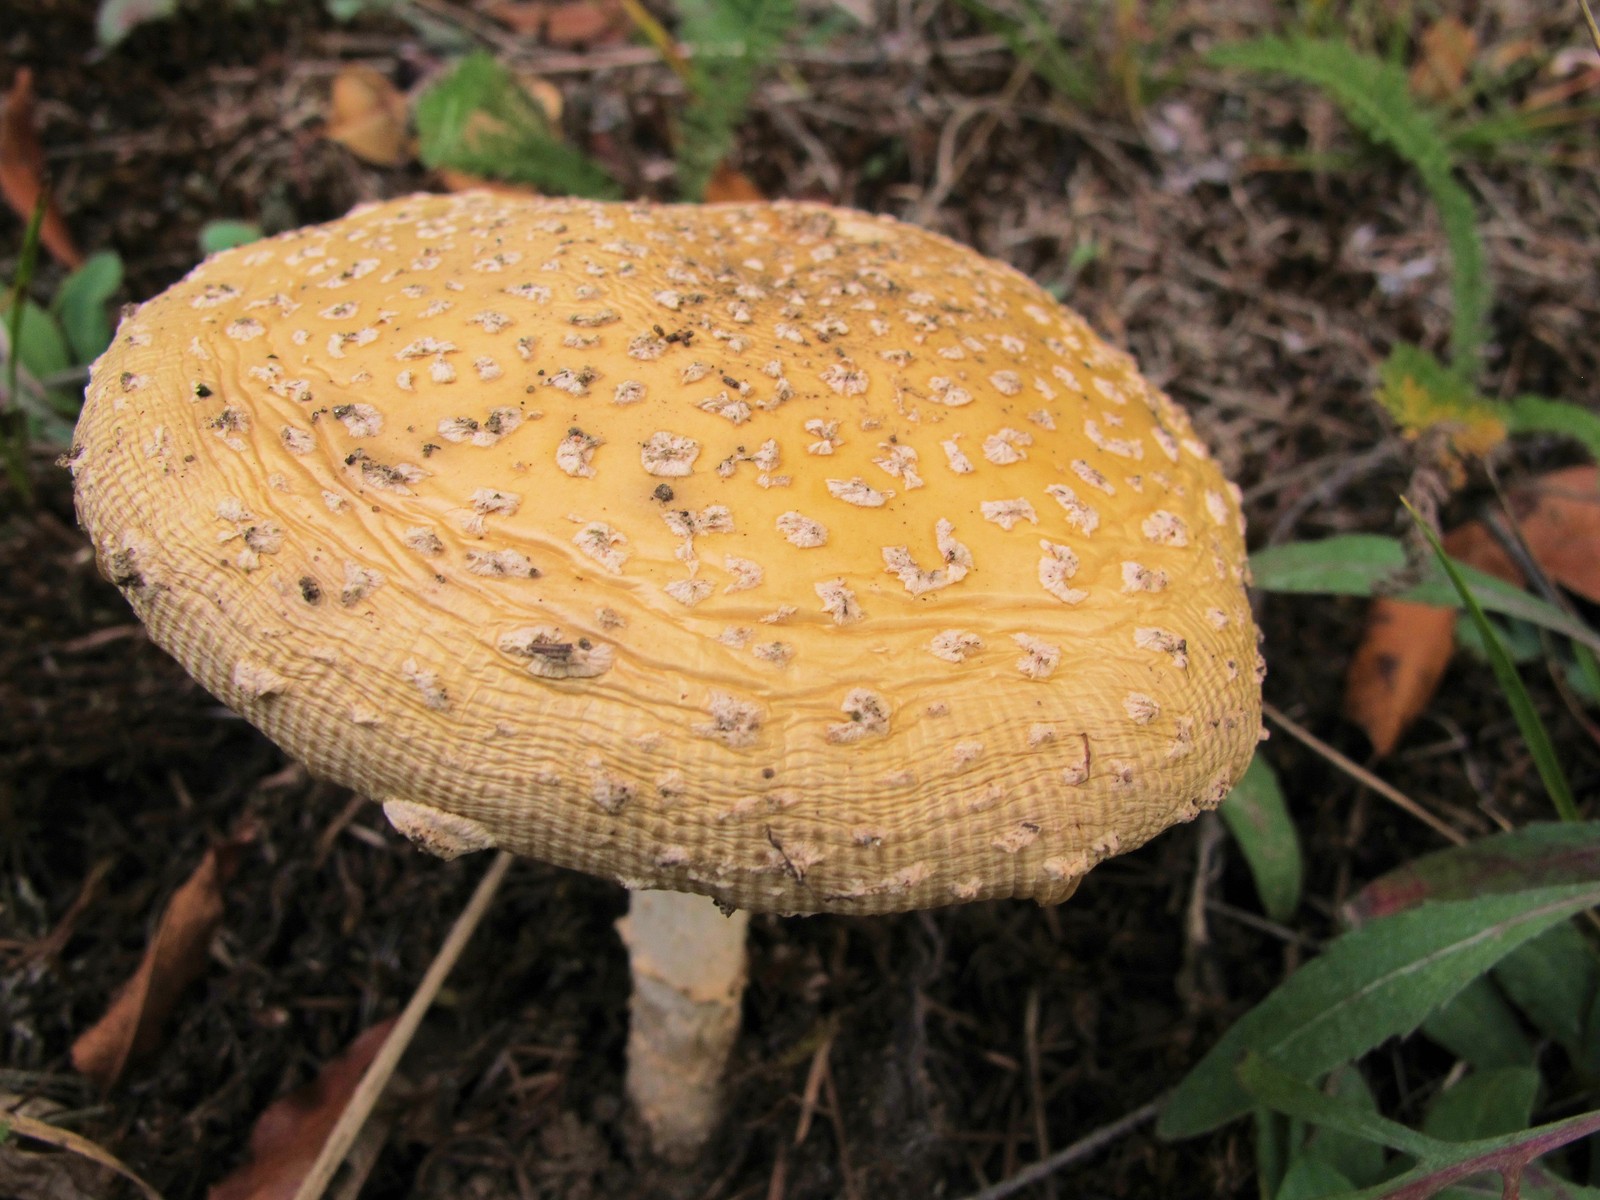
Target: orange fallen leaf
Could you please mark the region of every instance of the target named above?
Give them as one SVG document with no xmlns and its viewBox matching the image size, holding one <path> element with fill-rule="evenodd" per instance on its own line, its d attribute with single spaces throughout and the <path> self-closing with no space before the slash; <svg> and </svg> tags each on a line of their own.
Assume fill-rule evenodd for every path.
<svg viewBox="0 0 1600 1200">
<path fill-rule="evenodd" d="M 1457 17 L 1447 16 L 1436 20 L 1423 31 L 1420 40 L 1420 54 L 1410 73 L 1410 89 L 1420 98 L 1438 103 L 1449 103 L 1459 92 L 1467 69 L 1477 54 L 1478 43 L 1475 33 Z"/>
<path fill-rule="evenodd" d="M 44 152 L 38 140 L 35 121 L 32 73 L 29 68 L 18 68 L 0 114 L 0 194 L 25 223 L 30 220 L 40 200 L 45 195 L 45 208 L 40 230 L 40 241 L 54 258 L 69 269 L 81 266 L 83 259 L 54 200 L 46 191 Z"/>
<path fill-rule="evenodd" d="M 1600 604 L 1600 469 L 1591 464 L 1554 471 L 1513 492 L 1508 501 L 1515 521 L 1534 558 L 1553 581 L 1592 602 Z"/>
<path fill-rule="evenodd" d="M 1428 705 L 1453 655 L 1456 610 L 1378 597 L 1369 606 L 1363 638 L 1353 656 L 1346 675 L 1345 714 L 1365 731 L 1378 756 L 1390 754 L 1407 728 Z"/>
<path fill-rule="evenodd" d="M 273 1102 L 258 1118 L 250 1138 L 248 1161 L 208 1190 L 208 1200 L 292 1200 L 367 1069 L 393 1029 L 395 1017 L 362 1031 L 340 1055 L 325 1065 L 315 1080 Z"/>
<path fill-rule="evenodd" d="M 185 989 L 201 975 L 205 965 L 208 946 L 223 918 L 223 888 L 235 873 L 240 855 L 252 835 L 247 833 L 211 848 L 186 882 L 173 893 L 138 969 L 113 998 L 107 1012 L 74 1042 L 70 1055 L 75 1068 L 105 1090 L 110 1088 L 130 1064 L 151 1053 L 160 1043 L 164 1026 Z"/>
<path fill-rule="evenodd" d="M 1366 630 L 1346 675 L 1345 714 L 1365 730 L 1378 756 L 1389 754 L 1414 719 L 1428 706 L 1454 651 L 1456 610 L 1378 597 L 1369 608 Z M 1532 557 L 1555 583 L 1600 603 L 1600 478 L 1594 465 L 1555 471 L 1511 490 L 1507 504 Z M 1446 534 L 1443 544 L 1453 557 L 1519 587 L 1526 583 L 1523 573 L 1486 524 L 1473 520 Z"/>
<path fill-rule="evenodd" d="M 625 40 L 630 25 L 619 0 L 568 0 L 559 4 L 543 0 L 500 0 L 488 9 L 489 15 L 517 34 L 535 38 L 550 46 L 569 49 L 607 45 Z"/>
<path fill-rule="evenodd" d="M 372 67 L 362 64 L 350 64 L 341 69 L 332 83 L 325 136 L 347 148 L 361 161 L 380 166 L 399 166 L 412 158 L 412 142 L 408 131 L 409 107 L 405 97 L 387 77 Z"/>
<path fill-rule="evenodd" d="M 743 203 L 764 201 L 766 197 L 758 186 L 743 173 L 722 162 L 715 169 L 707 184 L 704 196 L 704 203 L 738 202 Z"/>
</svg>

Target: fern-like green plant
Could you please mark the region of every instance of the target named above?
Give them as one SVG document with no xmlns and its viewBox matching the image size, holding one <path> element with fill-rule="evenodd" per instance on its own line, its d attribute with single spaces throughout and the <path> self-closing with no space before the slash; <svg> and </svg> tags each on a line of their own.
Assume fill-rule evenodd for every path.
<svg viewBox="0 0 1600 1200">
<path fill-rule="evenodd" d="M 676 154 L 679 190 L 684 199 L 700 200 L 717 165 L 726 158 L 733 145 L 735 131 L 744 118 L 760 73 L 770 65 L 797 18 L 793 0 L 679 0 L 679 40 L 694 49 L 688 81 L 690 95 L 679 120 Z"/>
<path fill-rule="evenodd" d="M 605 199 L 620 196 L 620 188 L 607 172 L 587 156 L 562 142 L 540 106 L 489 53 L 469 54 L 418 98 L 414 110 L 421 160 L 430 167 L 447 167 L 483 177 L 528 184 L 552 193 Z"/>
<path fill-rule="evenodd" d="M 1449 363 L 1443 363 L 1423 348 L 1399 342 L 1383 366 L 1376 397 L 1408 434 L 1443 428 L 1457 455 L 1482 455 L 1512 433 L 1553 433 L 1580 441 L 1591 455 L 1600 460 L 1600 416 L 1572 404 L 1529 394 L 1504 403 L 1480 395 L 1475 384 L 1489 330 L 1492 291 L 1472 198 L 1454 176 L 1456 163 L 1443 116 L 1414 96 L 1403 68 L 1328 38 L 1267 38 L 1220 46 L 1210 56 L 1217 65 L 1281 74 L 1316 86 L 1337 103 L 1352 123 L 1379 143 L 1386 144 L 1416 169 L 1440 214 L 1451 258 L 1452 327 Z"/>
<path fill-rule="evenodd" d="M 1331 39 L 1270 37 L 1218 47 L 1210 56 L 1216 64 L 1287 75 L 1318 87 L 1338 104 L 1349 120 L 1369 136 L 1388 145 L 1417 170 L 1438 209 L 1451 256 L 1453 313 L 1450 368 L 1465 379 L 1473 378 L 1488 335 L 1491 293 L 1473 200 L 1454 176 L 1455 162 L 1439 116 L 1413 96 L 1404 69 Z"/>
</svg>

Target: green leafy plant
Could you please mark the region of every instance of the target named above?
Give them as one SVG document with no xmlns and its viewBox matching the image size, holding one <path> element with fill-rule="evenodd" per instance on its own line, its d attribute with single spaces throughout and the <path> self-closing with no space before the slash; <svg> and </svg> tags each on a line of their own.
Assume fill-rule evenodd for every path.
<svg viewBox="0 0 1600 1200">
<path fill-rule="evenodd" d="M 479 52 L 466 56 L 418 98 L 414 110 L 421 159 L 427 166 L 449 168 L 480 176 L 528 184 L 554 193 L 613 199 L 621 193 L 615 181 L 593 160 L 561 141 L 542 108 L 508 70 L 487 53 Z"/>
<path fill-rule="evenodd" d="M 702 200 L 711 175 L 732 149 L 736 129 L 744 119 L 759 76 L 771 65 L 797 19 L 793 0 L 679 0 L 679 40 L 694 50 L 687 67 L 688 99 L 679 118 L 676 148 L 679 193 L 687 200 Z"/>
<path fill-rule="evenodd" d="M 1417 171 L 1439 214 L 1451 259 L 1452 321 L 1448 364 L 1418 346 L 1398 342 L 1382 369 L 1377 396 L 1403 429 L 1414 434 L 1441 426 L 1452 431 L 1458 453 L 1483 454 L 1509 433 L 1550 432 L 1582 441 L 1589 453 L 1600 459 L 1600 416 L 1557 400 L 1528 395 L 1505 403 L 1479 394 L 1475 382 L 1488 336 L 1493 296 L 1472 198 L 1456 177 L 1456 157 L 1444 115 L 1415 96 L 1401 67 L 1331 38 L 1265 38 L 1219 46 L 1210 56 L 1217 65 L 1284 75 L 1315 86 L 1335 102 L 1353 124 L 1375 141 L 1388 146 Z"/>
<path fill-rule="evenodd" d="M 1230 833 L 1239 845 L 1250 869 L 1265 912 L 1275 920 L 1286 920 L 1299 904 L 1303 875 L 1303 859 L 1299 841 L 1277 778 L 1269 764 L 1258 754 L 1218 810 Z"/>
<path fill-rule="evenodd" d="M 1600 634 L 1561 608 L 1449 559 L 1433 537 L 1434 558 L 1414 563 L 1396 538 L 1351 535 L 1261 550 L 1250 559 L 1256 586 L 1268 591 L 1386 595 L 1463 609 L 1487 654 L 1563 823 L 1541 823 L 1422 857 L 1369 884 L 1339 911 L 1347 930 L 1228 1030 L 1172 1094 L 1159 1127 L 1165 1137 L 1190 1137 L 1242 1116 L 1252 1115 L 1262 1196 L 1275 1200 L 1309 1200 L 1321 1196 L 1401 1197 L 1495 1195 L 1466 1182 L 1495 1174 L 1520 1183 L 1522 1196 L 1596 1196 L 1533 1160 L 1600 1128 L 1600 1113 L 1530 1128 L 1539 1106 L 1580 1095 L 1600 1070 L 1600 953 L 1574 915 L 1600 902 L 1600 822 L 1582 822 L 1559 760 L 1486 612 L 1513 617 L 1513 628 L 1544 628 L 1593 649 Z M 1389 1038 L 1418 1031 L 1459 1058 L 1465 1074 L 1426 1101 L 1419 1132 L 1384 1117 L 1361 1075 L 1361 1058 Z M 1299 858 L 1291 837 L 1259 814 L 1245 820 L 1256 789 L 1272 789 L 1254 765 L 1222 809 L 1268 901 L 1262 857 Z"/>
<path fill-rule="evenodd" d="M 1600 974 L 1593 951 L 1569 918 L 1600 901 L 1600 822 L 1537 825 L 1426 856 L 1369 885 L 1340 912 L 1350 928 L 1230 1029 L 1168 1098 L 1158 1130 L 1168 1138 L 1193 1136 L 1245 1115 L 1255 1116 L 1262 1195 L 1283 1199 L 1321 1195 L 1424 1196 L 1488 1171 L 1515 1176 L 1538 1156 L 1600 1127 L 1600 1113 L 1528 1130 L 1543 1084 L 1524 1022 L 1562 1047 L 1581 1077 L 1593 1070 Z M 1386 1039 L 1418 1030 L 1461 1055 L 1471 1073 L 1431 1099 L 1418 1132 L 1383 1117 L 1354 1063 Z M 1392 1161 L 1384 1148 L 1400 1151 L 1411 1163 Z"/>
<path fill-rule="evenodd" d="M 1104 31 L 1104 38 L 1074 49 L 1067 46 L 1058 32 L 1059 16 L 1073 7 L 1047 4 L 1040 0 L 1017 0 L 1005 13 L 985 0 L 960 0 L 961 5 L 988 29 L 1005 39 L 1012 53 L 1052 89 L 1081 110 L 1105 111 L 1108 97 L 1115 97 L 1127 113 L 1141 113 L 1153 91 L 1164 82 L 1156 76 L 1155 51 L 1165 42 L 1158 32 L 1173 8 L 1170 4 L 1147 4 L 1137 0 L 1100 0 L 1084 7 L 1092 10 L 1088 27 Z"/>
<path fill-rule="evenodd" d="M 0 407 L 0 451 L 8 477 L 25 497 L 30 494 L 26 465 L 28 445 L 37 438 L 61 445 L 70 440 L 72 425 L 81 404 L 83 368 L 105 350 L 113 337 L 107 306 L 122 284 L 123 267 L 119 256 L 109 251 L 94 254 L 62 281 L 47 307 L 35 303 L 28 295 L 37 266 L 40 225 L 44 209 L 42 201 L 30 220 L 19 259 L 17 277 L 0 301 L 0 326 L 4 332 L 3 347 L 6 403 Z"/>
</svg>

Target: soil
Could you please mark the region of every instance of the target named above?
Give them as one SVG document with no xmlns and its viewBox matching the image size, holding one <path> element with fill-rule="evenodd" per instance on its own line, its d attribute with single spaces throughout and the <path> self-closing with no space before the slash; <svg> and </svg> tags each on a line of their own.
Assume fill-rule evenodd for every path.
<svg viewBox="0 0 1600 1200">
<path fill-rule="evenodd" d="M 364 1197 L 675 1197 L 812 1199 L 967 1196 L 1164 1094 L 1234 1020 L 1336 930 L 1332 909 L 1358 885 L 1441 842 L 1281 732 L 1267 746 L 1308 852 L 1305 902 L 1286 927 L 1264 921 L 1243 860 L 1210 816 L 1100 867 L 1064 907 L 990 903 L 893 918 L 754 920 L 751 981 L 722 1130 L 696 1165 L 672 1170 L 647 1155 L 620 1094 L 629 979 L 612 927 L 625 902 L 613 885 L 519 862 L 405 1060 Z M 1397 498 L 1425 465 L 1370 400 L 1376 365 L 1399 338 L 1442 351 L 1449 326 L 1448 257 L 1434 213 L 1414 175 L 1360 139 L 1320 97 L 1201 66 L 1206 47 L 1282 19 L 1268 0 L 1129 7 L 1140 19 L 1124 29 L 1086 9 L 1061 27 L 1097 103 L 1076 107 L 1048 89 L 963 7 L 906 0 L 860 26 L 825 4 L 802 8 L 806 29 L 759 92 L 734 161 L 770 195 L 826 199 L 923 222 L 1017 265 L 1076 306 L 1184 404 L 1245 494 L 1255 547 L 1352 531 L 1398 532 Z M 34 448 L 35 506 L 0 486 L 0 1092 L 64 1104 L 73 1128 L 125 1160 L 172 1200 L 197 1198 L 239 1161 L 260 1111 L 407 999 L 484 865 L 418 856 L 369 805 L 303 773 L 146 641 L 76 530 L 60 447 Z M 445 62 L 437 31 L 489 47 L 562 88 L 567 135 L 601 157 L 632 194 L 668 198 L 674 77 L 644 46 L 552 47 L 506 35 L 479 4 L 416 0 L 431 35 L 389 16 L 337 24 L 315 0 L 199 5 L 96 51 L 93 0 L 4 4 L 0 82 L 33 68 L 43 144 L 67 220 L 83 247 L 117 249 L 128 266 L 124 300 L 144 299 L 189 269 L 205 221 L 246 217 L 273 230 L 336 216 L 357 202 L 433 185 L 421 167 L 369 168 L 319 134 L 329 80 L 343 62 L 366 61 L 407 87 Z M 1600 369 L 1600 145 L 1588 124 L 1493 148 L 1462 168 L 1481 211 L 1498 302 L 1482 383 L 1491 395 L 1536 392 L 1594 405 Z M 101 1096 L 72 1071 L 66 1052 L 136 965 L 162 904 L 213 843 L 248 820 L 259 830 L 228 889 L 226 922 L 158 1050 Z M 1431 709 L 1380 772 L 1468 835 L 1545 815 L 1539 781 L 1486 667 L 1460 656 Z M 1253 1149 L 1242 1121 L 1206 1138 L 1168 1145 L 1145 1124 L 1022 1195 L 1172 1198 L 1256 1195 Z M 1340 714 L 1341 677 L 1362 626 L 1358 601 L 1261 596 L 1271 703 L 1361 760 L 1367 746 Z M 1485 0 L 1465 14 L 1484 48 L 1528 38 L 1538 54 L 1583 42 L 1566 9 Z M 1369 1061 L 1367 1075 L 1389 1114 L 1413 1121 L 1445 1064 L 1423 1043 Z M 1580 797 L 1600 792 L 1600 750 L 1543 672 L 1525 673 Z M 1504 480 L 1575 460 L 1570 444 L 1525 438 L 1496 459 Z M 1460 104 L 1520 103 L 1538 81 L 1512 75 Z M 13 277 L 22 223 L 0 213 L 0 277 Z M 1446 518 L 1468 515 L 1491 491 L 1474 473 L 1447 506 Z M 1358 40 L 1375 6 L 1354 4 L 1331 27 Z M 47 298 L 60 273 L 46 266 L 34 290 Z"/>
</svg>

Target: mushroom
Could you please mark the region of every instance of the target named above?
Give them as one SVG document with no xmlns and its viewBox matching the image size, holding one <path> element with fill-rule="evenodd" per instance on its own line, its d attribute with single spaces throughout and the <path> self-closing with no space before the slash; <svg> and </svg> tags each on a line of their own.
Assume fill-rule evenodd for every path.
<svg viewBox="0 0 1600 1200">
<path fill-rule="evenodd" d="M 623 927 L 636 978 L 628 1087 L 664 1153 L 690 1155 L 714 1125 L 721 1065 L 738 1024 L 745 912 L 876 914 L 1006 896 L 1063 901 L 1095 864 L 1221 802 L 1258 742 L 1260 659 L 1248 604 L 1240 501 L 1181 410 L 1075 316 L 1018 273 L 936 235 L 883 218 L 809 204 L 673 207 L 469 195 L 409 197 L 215 256 L 126 318 L 93 374 L 71 456 L 78 512 L 106 571 L 160 643 L 204 685 L 316 772 L 375 798 L 402 833 L 443 856 L 494 846 L 618 880 L 636 897 Z"/>
</svg>

